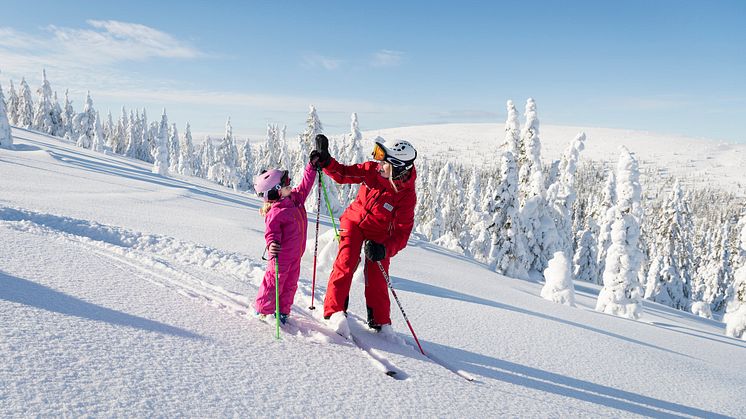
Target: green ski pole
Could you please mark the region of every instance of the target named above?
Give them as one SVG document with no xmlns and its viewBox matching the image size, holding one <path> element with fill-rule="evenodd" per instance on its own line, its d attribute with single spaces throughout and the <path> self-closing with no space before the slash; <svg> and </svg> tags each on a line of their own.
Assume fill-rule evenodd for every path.
<svg viewBox="0 0 746 419">
<path fill-rule="evenodd" d="M 330 215 L 335 232 L 336 238 L 337 241 L 340 242 L 340 235 L 337 228 L 334 216 L 333 215 L 332 209 L 331 209 L 328 197 L 326 187 L 322 179 L 322 175 L 320 171 L 319 176 L 319 181 L 323 189 L 324 197 L 326 204 L 328 210 Z"/>
<path fill-rule="evenodd" d="M 276 338 L 280 340 L 280 324 L 279 291 L 279 266 L 278 257 L 279 256 L 275 255 L 275 280 L 276 308 L 275 312 L 276 324 Z"/>
</svg>

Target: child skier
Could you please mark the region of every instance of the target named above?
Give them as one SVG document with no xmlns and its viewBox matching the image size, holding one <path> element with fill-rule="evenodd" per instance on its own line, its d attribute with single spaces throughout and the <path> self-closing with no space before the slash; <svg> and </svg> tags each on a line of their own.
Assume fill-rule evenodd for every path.
<svg viewBox="0 0 746 419">
<path fill-rule="evenodd" d="M 310 162 L 305 168 L 302 181 L 298 187 L 291 189 L 287 170 L 272 169 L 255 176 L 253 180 L 254 188 L 258 195 L 265 200 L 260 212 L 265 218 L 265 229 L 266 251 L 269 255 L 267 268 L 255 302 L 255 315 L 261 319 L 265 319 L 267 315 L 275 313 L 275 259 L 279 264 L 279 280 L 280 322 L 285 325 L 291 309 L 299 278 L 301 258 L 305 250 L 308 220 L 304 203 L 314 183 L 317 171 Z"/>
</svg>

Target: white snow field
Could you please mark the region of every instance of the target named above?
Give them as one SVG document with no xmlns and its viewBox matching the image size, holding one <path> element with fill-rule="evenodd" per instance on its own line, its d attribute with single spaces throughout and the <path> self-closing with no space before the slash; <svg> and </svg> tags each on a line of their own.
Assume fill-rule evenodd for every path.
<svg viewBox="0 0 746 419">
<path fill-rule="evenodd" d="M 361 279 L 354 282 L 350 308 L 351 326 L 368 352 L 331 332 L 318 320 L 331 256 L 322 254 L 315 293 L 317 310 L 310 314 L 313 245 L 306 253 L 291 325 L 275 340 L 274 328 L 247 315 L 262 274 L 263 226 L 256 197 L 234 192 L 196 178 L 155 176 L 147 163 L 85 150 L 51 137 L 16 129 L 13 149 L 0 149 L 0 360 L 0 417 L 66 416 L 189 417 L 637 417 L 746 417 L 743 395 L 746 387 L 746 342 L 723 336 L 723 324 L 647 302 L 640 322 L 594 312 L 597 286 L 576 282 L 576 309 L 540 298 L 541 284 L 503 277 L 478 264 L 413 237 L 409 246 L 392 260 L 392 282 L 425 351 L 440 364 L 420 354 L 393 298 L 392 309 L 395 337 L 369 334 L 357 320 L 365 316 Z M 331 220 L 323 216 L 320 249 L 329 251 Z M 702 153 L 683 148 L 694 159 L 704 159 Z M 384 368 L 398 372 L 394 378 L 383 374 Z M 315 219 L 310 215 L 309 235 L 313 235 Z M 593 135 L 589 133 L 588 150 L 592 154 Z"/>
</svg>

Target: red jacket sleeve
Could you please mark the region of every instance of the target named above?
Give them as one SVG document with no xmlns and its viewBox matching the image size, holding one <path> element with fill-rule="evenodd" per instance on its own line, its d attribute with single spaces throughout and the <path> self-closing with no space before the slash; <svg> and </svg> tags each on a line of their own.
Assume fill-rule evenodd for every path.
<svg viewBox="0 0 746 419">
<path fill-rule="evenodd" d="M 368 162 L 352 165 L 345 165 L 341 164 L 332 158 L 329 165 L 324 169 L 324 173 L 336 182 L 340 184 L 356 184 L 365 183 L 369 185 L 372 185 L 378 175 L 377 171 L 374 166 L 378 163 Z"/>
<path fill-rule="evenodd" d="M 392 257 L 405 247 L 413 229 L 414 223 L 416 200 L 416 195 L 414 189 L 406 190 L 406 196 L 401 199 L 399 208 L 397 208 L 395 216 L 393 220 L 393 228 L 391 237 L 383 243 L 386 249 L 386 256 Z"/>
</svg>

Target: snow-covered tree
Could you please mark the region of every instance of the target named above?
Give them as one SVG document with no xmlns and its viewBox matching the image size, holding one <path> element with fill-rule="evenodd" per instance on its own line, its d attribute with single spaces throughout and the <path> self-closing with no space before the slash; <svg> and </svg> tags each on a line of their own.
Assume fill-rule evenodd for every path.
<svg viewBox="0 0 746 419">
<path fill-rule="evenodd" d="M 58 129 L 53 118 L 53 108 L 52 97 L 53 93 L 50 85 L 47 79 L 45 70 L 43 70 L 42 86 L 37 90 L 38 98 L 34 111 L 33 124 L 33 128 L 39 131 L 47 134 L 54 135 Z"/>
<path fill-rule="evenodd" d="M 639 181 L 639 170 L 637 161 L 625 147 L 621 147 L 621 153 L 617 169 L 617 180 L 616 193 L 618 201 L 614 209 L 615 217 L 611 232 L 611 244 L 608 250 L 603 278 L 604 285 L 598 297 L 596 310 L 606 313 L 634 319 L 638 318 L 642 313 L 643 306 L 640 300 L 642 289 L 638 279 L 642 256 L 639 246 L 641 211 L 640 205 L 641 199 L 641 189 Z"/>
<path fill-rule="evenodd" d="M 726 334 L 729 336 L 746 340 L 746 263 L 737 269 L 734 276 L 734 281 L 730 287 L 726 310 L 723 320 L 726 324 Z M 746 224 L 741 231 L 740 235 L 739 258 L 742 259 L 746 258 Z"/>
<path fill-rule="evenodd" d="M 137 159 L 139 155 L 139 150 L 141 146 L 141 140 L 138 131 L 137 120 L 134 113 L 134 110 L 130 109 L 127 125 L 125 138 L 126 146 L 124 151 L 124 155 L 133 159 Z"/>
<path fill-rule="evenodd" d="M 163 111 L 157 138 L 157 145 L 154 156 L 154 164 L 152 172 L 162 175 L 168 175 L 168 171 L 169 167 L 168 162 L 168 145 L 167 147 L 169 133 L 168 120 L 165 107 Z"/>
<path fill-rule="evenodd" d="M 525 237 L 521 234 L 522 230 L 518 199 L 518 176 L 515 159 L 511 152 L 507 151 L 502 155 L 500 181 L 495 194 L 495 206 L 490 229 L 492 233 L 490 250 L 487 262 L 491 269 L 511 277 L 527 279 L 529 266 Z"/>
<path fill-rule="evenodd" d="M 10 124 L 7 113 L 6 108 L 6 104 L 2 88 L 0 84 L 0 147 L 5 148 L 9 148 L 13 146 L 13 138 L 11 132 Z"/>
<path fill-rule="evenodd" d="M 62 123 L 63 127 L 61 136 L 69 140 L 74 140 L 74 134 L 73 121 L 75 117 L 75 112 L 73 108 L 72 103 L 69 98 L 69 90 L 66 89 L 65 94 L 65 101 L 64 105 L 62 109 Z"/>
<path fill-rule="evenodd" d="M 238 151 L 233 137 L 231 121 L 229 117 L 226 124 L 226 129 L 224 137 L 222 141 L 215 151 L 215 157 L 208 171 L 208 179 L 223 185 L 237 190 L 238 186 L 238 177 L 237 173 L 238 157 Z"/>
<path fill-rule="evenodd" d="M 12 80 L 11 79 L 9 94 L 7 102 L 6 110 L 8 119 L 11 125 L 17 125 L 18 113 L 19 104 L 20 100 L 16 91 Z"/>
<path fill-rule="evenodd" d="M 65 129 L 63 121 L 63 113 L 62 108 L 58 100 L 57 92 L 54 92 L 53 97 L 52 108 L 50 112 L 50 117 L 52 121 L 53 131 L 52 135 L 59 137 L 64 137 L 65 133 Z"/>
<path fill-rule="evenodd" d="M 714 242 L 711 248 L 712 256 L 711 260 L 704 261 L 702 268 L 698 273 L 699 279 L 693 282 L 698 285 L 693 287 L 692 294 L 692 299 L 696 301 L 700 301 L 708 304 L 711 312 L 722 313 L 725 307 L 726 299 L 726 293 L 729 285 L 733 278 L 733 272 L 730 259 L 731 250 L 729 242 L 730 238 L 731 223 L 729 219 L 726 219 L 717 235 L 714 236 Z"/>
<path fill-rule="evenodd" d="M 546 281 L 541 291 L 541 296 L 550 301 L 575 307 L 575 296 L 572 271 L 571 270 L 571 264 L 569 259 L 565 252 L 560 251 L 555 253 L 548 263 L 548 267 L 544 271 L 544 277 Z"/>
<path fill-rule="evenodd" d="M 183 175 L 194 176 L 194 167 L 193 163 L 194 155 L 194 147 L 190 125 L 188 122 L 186 125 L 185 133 L 180 146 L 180 152 L 178 168 L 178 173 Z"/>
<path fill-rule="evenodd" d="M 693 225 L 688 204 L 684 201 L 682 189 L 677 181 L 659 219 L 656 229 L 656 242 L 654 246 L 654 253 L 651 258 L 652 263 L 648 273 L 646 284 L 645 298 L 682 310 L 688 310 L 691 296 L 691 274 L 693 270 L 691 240 L 693 232 Z"/>
<path fill-rule="evenodd" d="M 248 139 L 240 146 L 238 151 L 239 157 L 239 165 L 238 169 L 239 179 L 239 190 L 249 191 L 253 190 L 253 177 L 255 173 L 252 148 Z"/>
<path fill-rule="evenodd" d="M 573 258 L 574 274 L 575 279 L 591 282 L 596 282 L 598 270 L 596 263 L 596 251 L 597 247 L 594 236 L 591 229 L 587 228 L 576 233 L 581 237 L 577 240 L 578 244 Z"/>
<path fill-rule="evenodd" d="M 73 125 L 75 134 L 77 137 L 76 143 L 79 147 L 86 148 L 90 148 L 93 142 L 95 117 L 95 110 L 93 106 L 93 102 L 90 96 L 90 91 L 87 95 L 83 111 L 75 116 L 73 120 Z"/>
<path fill-rule="evenodd" d="M 607 179 L 603 191 L 602 198 L 592 210 L 591 217 L 597 217 L 599 221 L 597 235 L 597 256 L 596 263 L 598 270 L 595 276 L 597 284 L 603 284 L 603 273 L 605 269 L 605 263 L 608 250 L 611 244 L 611 229 L 616 216 L 614 208 L 617 200 L 616 195 L 616 176 L 613 170 L 609 170 Z"/>
<path fill-rule="evenodd" d="M 514 158 L 519 155 L 519 146 L 521 139 L 521 134 L 518 113 L 512 100 L 507 100 L 507 119 L 505 125 L 505 138 L 501 148 L 503 152 L 509 152 L 513 154 Z"/>
<path fill-rule="evenodd" d="M 552 250 L 545 247 L 545 252 L 553 250 L 558 251 L 563 251 L 569 256 L 573 254 L 573 209 L 577 196 L 575 185 L 575 178 L 580 152 L 584 149 L 585 133 L 580 132 L 573 140 L 560 161 L 557 179 L 547 190 L 547 203 L 555 225 L 559 241 Z"/>
<path fill-rule="evenodd" d="M 27 83 L 23 77 L 20 87 L 18 106 L 16 112 L 16 125 L 23 128 L 32 128 L 34 119 L 32 94 L 28 84 Z"/>
<path fill-rule="evenodd" d="M 106 149 L 106 144 L 105 137 L 101 123 L 100 119 L 100 115 L 98 110 L 95 115 L 94 130 L 94 134 L 93 143 L 91 148 L 93 151 L 104 152 Z"/>
<path fill-rule="evenodd" d="M 177 127 L 174 122 L 171 126 L 168 145 L 169 153 L 169 171 L 173 173 L 181 173 L 179 169 L 179 162 L 181 155 L 181 141 L 178 132 Z"/>
</svg>

